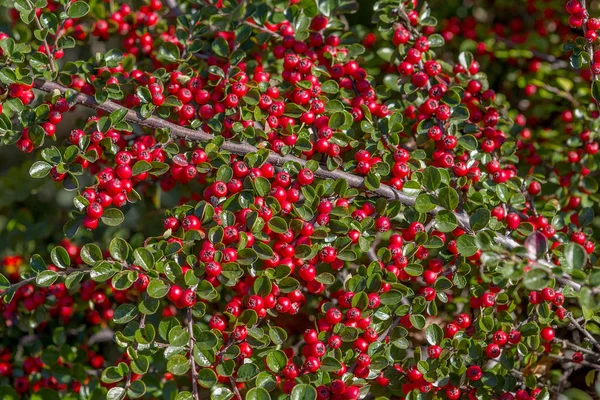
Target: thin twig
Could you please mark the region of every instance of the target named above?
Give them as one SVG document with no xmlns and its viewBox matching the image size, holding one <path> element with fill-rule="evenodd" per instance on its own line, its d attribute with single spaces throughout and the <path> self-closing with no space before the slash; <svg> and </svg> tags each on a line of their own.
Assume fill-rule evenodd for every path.
<svg viewBox="0 0 600 400">
<path fill-rule="evenodd" d="M 401 317 L 396 317 L 391 326 L 387 329 L 378 337 L 378 341 L 380 342 L 384 340 L 396 326 L 400 323 Z"/>
<path fill-rule="evenodd" d="M 241 395 L 233 377 L 230 377 L 230 382 L 232 386 L 232 388 L 235 394 L 237 400 L 243 400 L 242 396 Z"/>
<path fill-rule="evenodd" d="M 563 361 L 572 362 L 577 365 L 577 364 L 589 367 L 598 370 L 600 370 L 600 365 L 596 364 L 583 360 L 581 362 L 575 363 L 569 358 L 559 355 L 551 353 L 548 353 L 544 355 L 546 355 L 551 358 L 557 359 Z"/>
<path fill-rule="evenodd" d="M 573 314 L 568 314 L 568 317 L 571 323 L 589 340 L 594 346 L 600 350 L 600 343 L 583 327 L 576 321 L 572 315 Z"/>
<path fill-rule="evenodd" d="M 47 55 L 49 59 L 49 65 L 51 70 L 53 74 L 56 74 L 56 69 L 54 64 L 55 64 L 53 55 L 51 52 L 50 47 L 46 38 L 45 36 L 42 41 L 45 47 L 45 52 Z M 35 11 L 36 9 L 32 2 L 30 0 L 26 0 L 29 7 L 33 9 L 34 16 L 34 20 L 37 26 L 40 31 L 43 31 L 44 29 L 41 24 L 40 20 Z"/>
<path fill-rule="evenodd" d="M 188 331 L 190 337 L 189 342 L 189 358 L 191 370 L 192 378 L 192 395 L 194 400 L 199 400 L 198 381 L 198 373 L 196 367 L 195 360 L 193 354 L 195 339 L 193 329 L 194 324 L 191 306 L 187 309 Z"/>
</svg>

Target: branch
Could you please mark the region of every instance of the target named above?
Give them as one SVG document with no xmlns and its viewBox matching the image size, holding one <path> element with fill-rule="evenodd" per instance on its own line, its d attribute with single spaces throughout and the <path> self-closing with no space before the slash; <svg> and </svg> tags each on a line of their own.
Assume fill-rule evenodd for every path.
<svg viewBox="0 0 600 400">
<path fill-rule="evenodd" d="M 583 360 L 580 362 L 576 363 L 574 362 L 570 359 L 566 357 L 559 355 L 551 353 L 544 354 L 551 358 L 552 358 L 563 361 L 575 363 L 573 364 L 577 365 L 581 365 L 586 366 L 592 368 L 596 370 L 600 370 L 600 365 L 589 362 L 585 360 Z"/>
<path fill-rule="evenodd" d="M 236 397 L 236 400 L 241 400 L 243 399 L 241 395 L 234 379 L 232 378 L 234 377 L 229 377 L 231 385 Z"/>
<path fill-rule="evenodd" d="M 267 33 L 273 36 L 278 38 L 282 38 L 282 36 L 278 33 L 270 30 L 266 28 L 260 26 L 256 24 L 249 21 L 244 21 L 243 23 L 262 32 Z"/>
<path fill-rule="evenodd" d="M 174 124 L 156 116 L 151 116 L 147 118 L 143 118 L 140 113 L 133 110 L 127 109 L 127 113 L 124 119 L 128 122 L 154 129 L 169 129 L 172 136 L 190 141 L 205 142 L 213 140 L 215 136 L 202 130 L 195 130 Z M 109 113 L 126 108 L 121 105 L 109 100 L 99 104 L 94 97 L 80 92 L 75 92 L 70 98 L 71 105 L 77 104 Z M 319 167 L 313 174 L 321 179 L 345 180 L 349 187 L 365 189 L 362 177 L 339 170 L 332 171 Z M 416 197 L 411 197 L 388 185 L 382 184 L 378 189 L 370 190 L 371 194 L 391 201 L 395 200 L 407 206 L 415 206 Z M 230 141 L 225 141 L 220 148 L 233 154 L 241 156 L 259 151 L 256 147 L 247 143 L 238 143 Z M 287 162 L 293 162 L 305 167 L 308 161 L 292 155 L 283 156 L 271 151 L 266 161 L 279 168 Z M 39 78 L 34 81 L 35 88 L 48 93 L 57 92 L 64 96 L 69 89 L 59 84 Z M 497 243 L 510 250 L 522 246 L 518 242 L 508 236 L 495 232 Z M 459 227 L 467 232 L 472 232 L 469 221 L 469 216 L 464 212 L 453 212 L 458 222 Z M 433 215 L 445 209 L 438 206 L 429 213 Z"/>
<path fill-rule="evenodd" d="M 385 339 L 394 328 L 400 323 L 401 317 L 396 317 L 391 326 L 382 333 L 378 338 L 378 342 L 381 342 L 385 340 Z"/>
<path fill-rule="evenodd" d="M 30 277 L 14 283 L 10 285 L 6 290 L 0 291 L 0 295 L 4 294 L 11 289 L 15 290 L 24 285 L 34 281 L 37 279 L 37 274 Z M 55 271 L 59 277 L 65 276 L 75 272 L 81 272 L 86 273 L 91 271 L 91 268 L 69 268 L 64 270 Z"/>
<path fill-rule="evenodd" d="M 144 118 L 138 112 L 129 109 L 124 119 L 128 122 L 154 129 L 169 129 L 172 136 L 187 140 L 199 142 L 207 142 L 213 140 L 215 136 L 202 130 L 195 130 L 177 125 L 155 116 Z M 76 91 L 70 98 L 71 103 L 80 105 L 110 113 L 125 108 L 110 100 L 100 104 L 93 97 Z M 314 175 L 320 178 L 337 180 L 341 179 L 346 180 L 349 186 L 355 188 L 364 188 L 362 177 L 338 170 L 330 171 L 319 167 Z M 379 189 L 369 191 L 374 195 L 390 200 L 396 200 L 407 206 L 414 206 L 416 198 L 407 195 L 383 183 Z M 259 151 L 256 147 L 247 143 L 239 143 L 227 141 L 220 148 L 234 154 L 241 156 Z M 279 168 L 287 162 L 294 162 L 299 164 L 304 168 L 308 161 L 291 155 L 283 156 L 271 151 L 266 161 Z M 57 91 L 64 96 L 69 89 L 59 84 L 41 79 L 35 79 L 34 87 L 45 92 L 51 93 Z M 468 214 L 455 213 L 460 227 L 466 230 L 470 231 Z M 517 242 L 510 238 L 505 237 L 503 241 L 510 249 L 520 246 Z M 430 213 L 435 214 L 445 209 L 437 207 Z"/>
<path fill-rule="evenodd" d="M 131 367 L 130 366 L 126 381 L 125 388 L 123 389 L 128 390 L 132 383 L 132 377 L 133 372 Z M 144 329 L 145 325 L 146 316 L 145 314 L 141 314 L 139 325 L 138 329 Z M 139 343 L 136 343 L 135 348 L 136 352 L 139 348 Z"/>
<path fill-rule="evenodd" d="M 46 37 L 44 37 L 42 41 L 45 47 L 45 52 L 49 59 L 49 65 L 52 72 L 54 75 L 57 72 L 54 63 L 54 57 L 51 51 Z M 43 31 L 44 29 L 36 12 L 35 13 L 36 9 L 30 0 L 26 0 L 28 6 L 34 9 L 33 15 L 36 25 L 40 31 Z"/>
<path fill-rule="evenodd" d="M 594 346 L 600 350 L 600 343 L 583 327 L 576 321 L 572 315 L 573 314 L 569 314 L 568 317 L 571 323 L 589 340 Z"/>
<path fill-rule="evenodd" d="M 187 310 L 188 328 L 188 332 L 190 337 L 189 342 L 189 357 L 191 369 L 192 377 L 192 394 L 194 400 L 199 400 L 198 381 L 198 373 L 196 369 L 195 360 L 193 355 L 193 351 L 195 340 L 193 329 L 193 319 L 192 310 L 190 306 Z"/>
</svg>

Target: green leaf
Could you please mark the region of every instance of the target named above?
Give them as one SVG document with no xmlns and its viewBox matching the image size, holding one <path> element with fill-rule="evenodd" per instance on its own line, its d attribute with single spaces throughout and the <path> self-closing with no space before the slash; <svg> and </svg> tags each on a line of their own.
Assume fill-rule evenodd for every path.
<svg viewBox="0 0 600 400">
<path fill-rule="evenodd" d="M 167 362 L 167 370 L 175 375 L 183 375 L 188 372 L 190 368 L 190 364 L 188 359 L 184 355 L 179 354 L 170 358 Z"/>
<path fill-rule="evenodd" d="M 340 361 L 333 357 L 326 357 L 321 360 L 321 364 L 320 369 L 321 370 L 329 372 L 335 372 L 339 371 L 342 367 L 342 365 Z"/>
<path fill-rule="evenodd" d="M 117 307 L 114 313 L 114 322 L 118 324 L 124 324 L 132 320 L 137 316 L 138 312 L 137 307 L 132 304 L 122 304 Z"/>
<path fill-rule="evenodd" d="M 190 339 L 190 336 L 186 328 L 179 326 L 174 326 L 169 332 L 168 338 L 169 342 L 172 346 L 179 347 L 187 345 Z"/>
<path fill-rule="evenodd" d="M 58 276 L 58 274 L 54 271 L 48 270 L 46 271 L 40 272 L 36 277 L 36 284 L 42 287 L 47 287 L 51 285 L 57 280 Z"/>
<path fill-rule="evenodd" d="M 253 388 L 248 391 L 245 397 L 246 400 L 272 400 L 268 391 L 261 387 L 255 387 L 257 388 Z"/>
<path fill-rule="evenodd" d="M 146 384 L 141 380 L 136 380 L 132 382 L 127 391 L 127 395 L 128 397 L 133 399 L 142 397 L 145 394 L 146 390 Z"/>
<path fill-rule="evenodd" d="M 316 400 L 317 395 L 316 389 L 312 385 L 306 384 L 300 384 L 295 386 L 292 390 L 291 395 L 291 400 Z"/>
<path fill-rule="evenodd" d="M 217 344 L 218 340 L 214 333 L 210 331 L 204 331 L 195 337 L 196 341 L 196 345 L 199 349 L 204 350 L 210 350 L 214 348 Z"/>
<path fill-rule="evenodd" d="M 430 166 L 431 167 L 426 167 L 423 171 L 423 178 L 422 183 L 424 187 L 430 191 L 434 191 L 438 189 L 441 183 L 441 175 L 438 169 Z"/>
<path fill-rule="evenodd" d="M 267 277 L 263 275 L 258 277 L 255 281 L 253 285 L 253 289 L 255 293 L 256 294 L 260 296 L 266 296 L 271 292 L 272 286 L 271 282 L 268 277 Z"/>
<path fill-rule="evenodd" d="M 0 274 L 0 291 L 3 291 L 9 288 L 11 285 L 10 281 L 4 276 L 5 275 Z"/>
<path fill-rule="evenodd" d="M 128 112 L 128 108 L 120 108 L 110 114 L 110 118 L 113 122 L 115 125 L 119 123 L 124 120 Z"/>
<path fill-rule="evenodd" d="M 483 229 L 486 227 L 491 217 L 491 213 L 489 209 L 485 208 L 478 208 L 470 217 L 470 223 L 471 229 L 475 231 Z"/>
<path fill-rule="evenodd" d="M 219 56 L 224 57 L 228 57 L 229 55 L 229 46 L 227 40 L 220 36 L 217 36 L 213 41 L 211 45 L 213 52 Z"/>
<path fill-rule="evenodd" d="M 278 350 L 272 350 L 266 357 L 266 362 L 269 369 L 276 373 L 283 369 L 287 363 L 287 356 L 282 351 Z"/>
<path fill-rule="evenodd" d="M 270 328 L 269 329 L 269 336 L 274 344 L 278 345 L 282 345 L 287 339 L 287 334 L 285 330 L 283 328 L 279 327 L 272 327 Z"/>
<path fill-rule="evenodd" d="M 332 94 L 336 94 L 339 90 L 339 86 L 336 81 L 332 80 L 326 80 L 321 86 L 322 91 L 326 93 Z"/>
<path fill-rule="evenodd" d="M 574 242 L 570 242 L 565 245 L 563 250 L 564 262 L 562 265 L 568 272 L 572 271 L 576 269 L 583 269 L 587 263 L 588 259 L 588 255 L 584 248 L 580 245 Z"/>
<path fill-rule="evenodd" d="M 109 245 L 109 251 L 112 258 L 118 261 L 122 262 L 126 261 L 129 255 L 129 247 L 126 241 L 121 238 L 117 237 L 112 239 Z"/>
<path fill-rule="evenodd" d="M 198 373 L 198 382 L 202 387 L 207 388 L 211 388 L 218 383 L 217 375 L 216 374 L 212 369 L 208 368 L 202 368 Z"/>
<path fill-rule="evenodd" d="M 147 271 L 153 270 L 154 265 L 154 257 L 152 253 L 149 249 L 143 248 L 137 248 L 133 254 L 135 266 L 136 265 L 140 267 Z"/>
<path fill-rule="evenodd" d="M 247 382 L 251 380 L 258 375 L 260 371 L 259 367 L 255 364 L 251 363 L 246 363 L 238 368 L 237 373 L 237 382 Z"/>
<path fill-rule="evenodd" d="M 458 227 L 458 222 L 456 217 L 452 211 L 442 210 L 436 214 L 435 218 L 436 222 L 436 228 L 441 232 L 450 232 Z"/>
<path fill-rule="evenodd" d="M 167 294 L 169 290 L 169 286 L 161 279 L 152 279 L 148 285 L 147 292 L 150 297 L 158 299 L 163 297 Z"/>
<path fill-rule="evenodd" d="M 442 340 L 444 336 L 444 334 L 442 330 L 437 324 L 433 323 L 427 327 L 425 331 L 426 340 L 427 340 L 430 345 L 432 345 L 439 344 Z"/>
<path fill-rule="evenodd" d="M 52 249 L 51 254 L 51 259 L 55 266 L 59 268 L 64 269 L 70 266 L 71 262 L 68 252 L 62 246 L 57 246 Z"/>
<path fill-rule="evenodd" d="M 420 213 L 427 213 L 435 209 L 437 206 L 436 198 L 432 195 L 426 193 L 422 193 L 416 198 L 415 205 L 415 209 Z"/>
<path fill-rule="evenodd" d="M 420 314 L 412 314 L 409 318 L 410 321 L 415 328 L 420 330 L 424 328 L 426 323 L 426 320 L 424 316 Z"/>
<path fill-rule="evenodd" d="M 549 282 L 549 279 L 547 275 L 543 270 L 539 269 L 531 269 L 524 275 L 523 279 L 523 283 L 526 288 L 530 290 L 540 290 L 547 286 Z"/>
<path fill-rule="evenodd" d="M 86 243 L 82 248 L 80 252 L 80 256 L 84 262 L 88 265 L 93 266 L 98 262 L 103 260 L 102 252 L 100 248 L 96 245 L 92 243 Z"/>
<path fill-rule="evenodd" d="M 444 187 L 439 190 L 438 197 L 438 201 L 440 206 L 448 210 L 452 211 L 456 209 L 459 203 L 459 199 L 458 194 L 454 188 L 450 187 Z"/>
<path fill-rule="evenodd" d="M 478 144 L 477 140 L 474 136 L 470 135 L 462 135 L 458 140 L 458 144 L 468 151 L 472 151 L 478 148 Z"/>
<path fill-rule="evenodd" d="M 460 255 L 467 257 L 474 255 L 480 249 L 477 245 L 475 237 L 467 234 L 463 234 L 456 239 L 457 248 Z"/>
<path fill-rule="evenodd" d="M 135 163 L 132 169 L 132 175 L 138 175 L 152 170 L 152 166 L 149 162 L 142 160 L 140 160 Z"/>
<path fill-rule="evenodd" d="M 271 187 L 270 183 L 266 178 L 262 177 L 257 177 L 253 182 L 253 184 L 257 194 L 262 197 L 266 196 L 270 191 Z"/>
<path fill-rule="evenodd" d="M 258 255 L 259 258 L 265 260 L 271 259 L 274 255 L 273 249 L 266 244 L 262 242 L 258 241 L 253 246 L 254 249 Z"/>
<path fill-rule="evenodd" d="M 90 8 L 86 1 L 77 1 L 70 5 L 67 13 L 70 18 L 81 18 L 85 16 L 89 12 Z"/>
<path fill-rule="evenodd" d="M 569 388 L 564 391 L 559 398 L 569 400 L 593 400 L 593 398 L 587 393 L 580 389 L 576 388 Z"/>
<path fill-rule="evenodd" d="M 34 178 L 43 178 L 48 175 L 52 167 L 50 164 L 44 161 L 35 161 L 37 162 L 33 163 L 29 171 L 30 176 Z"/>
<path fill-rule="evenodd" d="M 377 174 L 370 172 L 365 176 L 364 181 L 365 187 L 370 190 L 375 190 L 379 189 L 380 185 L 380 178 Z"/>
<path fill-rule="evenodd" d="M 211 400 L 228 400 L 234 397 L 234 395 L 232 391 L 226 387 L 222 386 L 217 386 L 217 387 L 213 389 L 210 396 Z"/>
<path fill-rule="evenodd" d="M 110 226 L 117 226 L 121 224 L 124 220 L 124 216 L 121 210 L 114 208 L 110 208 L 105 210 L 101 218 L 101 220 L 105 225 Z"/>
<path fill-rule="evenodd" d="M 471 53 L 467 51 L 462 51 L 459 55 L 458 59 L 461 66 L 466 70 L 470 68 L 474 58 L 472 54 L 473 53 Z"/>
<path fill-rule="evenodd" d="M 120 387 L 112 387 L 108 392 L 106 396 L 106 400 L 122 400 L 126 397 L 126 392 L 124 388 Z"/>
</svg>

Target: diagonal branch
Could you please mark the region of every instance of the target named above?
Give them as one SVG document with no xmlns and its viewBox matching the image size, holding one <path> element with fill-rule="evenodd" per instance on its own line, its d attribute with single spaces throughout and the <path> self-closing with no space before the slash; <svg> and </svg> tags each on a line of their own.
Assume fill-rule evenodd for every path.
<svg viewBox="0 0 600 400">
<path fill-rule="evenodd" d="M 215 136 L 204 131 L 187 128 L 177 125 L 155 116 L 143 118 L 140 113 L 129 109 L 124 119 L 128 122 L 154 129 L 169 129 L 172 136 L 190 141 L 205 142 L 213 140 Z M 78 104 L 109 113 L 125 108 L 111 100 L 100 104 L 96 101 L 94 97 L 77 91 L 73 96 L 68 97 L 72 104 Z M 338 170 L 329 171 L 320 167 L 313 173 L 319 178 L 336 180 L 341 179 L 346 180 L 350 187 L 359 188 L 364 188 L 363 177 Z M 383 183 L 378 189 L 370 190 L 371 194 L 390 200 L 396 200 L 407 206 L 414 206 L 416 198 L 407 195 Z M 220 148 L 234 154 L 241 156 L 259 151 L 256 147 L 247 143 L 239 143 L 227 141 Z M 304 167 L 308 161 L 292 155 L 283 156 L 271 151 L 266 161 L 278 167 L 289 161 L 297 163 Z M 57 91 L 64 96 L 69 89 L 59 84 L 41 79 L 35 79 L 34 87 L 45 92 L 51 93 Z M 467 214 L 455 212 L 455 215 L 461 228 L 469 232 L 471 231 Z M 511 249 L 521 246 L 510 237 L 499 237 L 499 243 Z M 430 213 L 435 215 L 444 208 L 437 207 Z"/>
<path fill-rule="evenodd" d="M 194 130 L 174 124 L 156 116 L 152 116 L 144 119 L 139 112 L 129 109 L 124 119 L 128 122 L 154 129 L 169 129 L 172 136 L 190 141 L 205 142 L 212 140 L 216 137 L 202 130 Z M 72 104 L 78 104 L 109 113 L 125 108 L 110 100 L 100 104 L 96 101 L 94 97 L 80 92 L 76 92 L 69 99 Z M 338 170 L 331 171 L 320 167 L 313 173 L 319 178 L 336 180 L 341 179 L 346 181 L 351 188 L 364 188 L 363 177 Z M 414 206 L 417 198 L 409 196 L 383 183 L 378 189 L 370 190 L 371 194 L 391 201 L 395 200 L 407 206 Z M 241 156 L 258 151 L 256 147 L 250 144 L 225 141 L 221 147 L 222 149 Z M 69 89 L 59 84 L 42 79 L 37 79 L 33 82 L 35 88 L 48 93 L 57 92 L 64 96 Z M 267 161 L 275 166 L 281 166 L 287 162 L 295 162 L 305 167 L 308 161 L 292 155 L 283 156 L 270 151 Z M 496 233 L 496 243 L 510 250 L 521 246 L 518 242 L 508 236 Z M 472 232 L 469 221 L 469 216 L 464 212 L 453 212 L 460 227 L 467 232 Z M 434 215 L 445 209 L 438 206 L 429 213 Z"/>
</svg>

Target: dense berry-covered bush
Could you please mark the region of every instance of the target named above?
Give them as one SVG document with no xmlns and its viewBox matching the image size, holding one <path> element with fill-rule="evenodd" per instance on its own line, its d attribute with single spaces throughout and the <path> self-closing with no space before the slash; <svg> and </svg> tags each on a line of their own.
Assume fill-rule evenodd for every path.
<svg viewBox="0 0 600 400">
<path fill-rule="evenodd" d="M 600 395 L 600 264 L 594 243 L 600 235 L 599 205 L 600 51 L 595 51 L 600 25 L 598 2 L 581 0 L 478 1 L 357 0 L 157 0 L 128 2 L 117 0 L 2 0 L 4 31 L 0 36 L 0 125 L 2 174 L 0 181 L 0 398 L 45 400 L 150 399 L 188 400 L 465 399 L 593 399 Z"/>
</svg>

